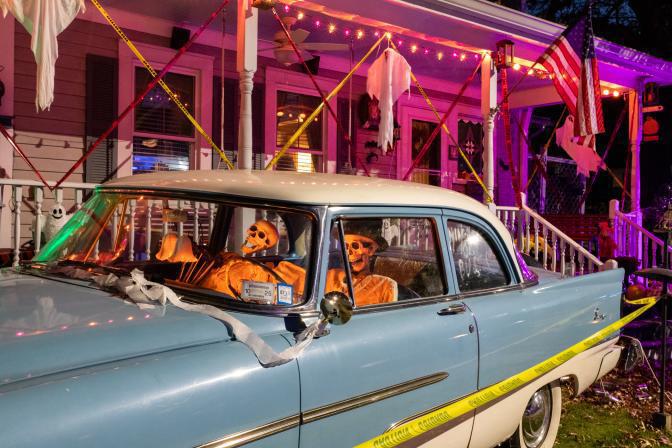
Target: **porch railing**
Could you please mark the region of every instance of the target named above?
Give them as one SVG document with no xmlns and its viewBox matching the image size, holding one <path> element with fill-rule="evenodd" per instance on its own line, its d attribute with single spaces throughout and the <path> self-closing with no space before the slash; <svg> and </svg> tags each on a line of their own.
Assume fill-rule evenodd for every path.
<svg viewBox="0 0 672 448">
<path fill-rule="evenodd" d="M 511 233 L 513 237 L 518 250 L 534 258 L 545 269 L 571 276 L 588 274 L 600 269 L 603 263 L 585 248 L 568 236 L 555 226 L 526 205 L 526 196 L 522 194 L 522 207 L 496 206 L 495 213 Z"/>
<path fill-rule="evenodd" d="M 616 243 L 618 256 L 632 257 L 638 260 L 641 268 L 660 266 L 664 265 L 664 257 L 667 256 L 669 262 L 672 262 L 672 247 L 668 246 L 666 251 L 664 241 L 656 236 L 641 225 L 641 216 L 637 213 L 624 213 L 619 210 L 619 204 L 617 200 L 610 201 L 609 216 L 614 232 L 614 239 Z"/>
<path fill-rule="evenodd" d="M 81 207 L 88 193 L 95 188 L 96 184 L 86 183 L 64 182 L 58 189 L 51 191 L 38 181 L 13 179 L 0 179 L 0 235 L 2 243 L 0 247 L 10 247 L 13 251 L 13 266 L 18 265 L 21 258 L 21 249 L 22 243 L 33 240 L 35 254 L 42 248 L 41 232 L 32 232 L 32 228 L 40 228 L 45 224 L 46 216 L 54 205 L 61 206 L 66 212 L 71 213 Z"/>
</svg>

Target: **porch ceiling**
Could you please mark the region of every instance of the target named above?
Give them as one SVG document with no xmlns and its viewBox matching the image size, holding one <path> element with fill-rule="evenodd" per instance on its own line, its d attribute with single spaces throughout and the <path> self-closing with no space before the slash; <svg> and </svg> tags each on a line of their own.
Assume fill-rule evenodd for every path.
<svg viewBox="0 0 672 448">
<path fill-rule="evenodd" d="M 308 18 L 294 25 L 312 32 L 307 41 L 316 42 L 344 43 L 348 40 L 342 32 L 348 26 L 354 33 L 359 25 L 368 34 L 361 40 L 354 39 L 355 55 L 361 55 L 374 42 L 373 31 L 378 29 L 390 31 L 404 42 L 402 46 L 418 45 L 418 52 L 402 51 L 418 74 L 459 82 L 467 77 L 473 66 L 468 52 L 464 63 L 452 57 L 454 47 L 459 52 L 492 50 L 499 40 L 507 38 L 514 41 L 516 55 L 523 65 L 535 60 L 552 40 L 564 30 L 563 26 L 497 5 L 485 0 L 374 0 L 381 5 L 373 8 L 373 0 L 285 0 L 291 7 L 290 13 L 304 12 Z M 634 87 L 640 77 L 663 84 L 672 84 L 672 64 L 640 52 L 598 39 L 597 48 L 602 81 L 613 86 Z M 140 14 L 153 16 L 187 26 L 198 26 L 218 4 L 219 0 L 103 0 L 104 5 Z M 270 12 L 261 12 L 258 32 L 261 40 L 271 42 L 278 26 Z M 235 33 L 237 1 L 231 0 L 228 10 L 227 33 Z M 522 89 L 533 89 L 550 83 L 529 77 L 522 85 Z M 330 35 L 327 28 L 327 23 L 336 23 L 337 31 Z M 328 53 L 333 57 L 349 58 L 347 54 Z M 444 59 L 438 62 L 436 55 L 440 51 L 444 53 Z M 221 25 L 215 22 L 212 29 L 221 29 Z M 314 25 L 317 19 L 322 23 L 319 28 Z M 260 42 L 260 49 L 270 46 Z M 272 57 L 272 52 L 261 53 Z M 430 55 L 423 54 L 426 47 Z"/>
</svg>

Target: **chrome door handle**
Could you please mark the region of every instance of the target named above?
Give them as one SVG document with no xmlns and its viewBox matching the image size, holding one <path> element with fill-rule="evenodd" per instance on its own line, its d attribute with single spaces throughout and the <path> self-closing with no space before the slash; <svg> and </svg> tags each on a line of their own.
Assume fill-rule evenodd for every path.
<svg viewBox="0 0 672 448">
<path fill-rule="evenodd" d="M 455 304 L 451 304 L 449 305 L 445 308 L 438 311 L 437 314 L 441 316 L 450 315 L 460 314 L 466 312 L 467 308 L 465 304 L 461 303 L 457 303 Z"/>
</svg>

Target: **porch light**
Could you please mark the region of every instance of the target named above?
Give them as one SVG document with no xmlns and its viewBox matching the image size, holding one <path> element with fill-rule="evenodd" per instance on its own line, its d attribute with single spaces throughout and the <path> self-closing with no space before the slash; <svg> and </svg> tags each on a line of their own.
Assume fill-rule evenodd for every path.
<svg viewBox="0 0 672 448">
<path fill-rule="evenodd" d="M 498 68 L 508 68 L 514 66 L 514 44 L 511 40 L 505 39 L 497 42 L 496 47 L 496 59 L 495 61 Z"/>
<path fill-rule="evenodd" d="M 620 92 L 616 90 L 615 89 L 612 93 L 613 98 L 614 97 L 618 97 L 620 96 Z"/>
<path fill-rule="evenodd" d="M 516 63 L 513 65 L 513 69 L 517 71 L 520 70 L 521 67 L 520 64 Z"/>
<path fill-rule="evenodd" d="M 602 92 L 604 94 L 602 95 L 608 96 L 610 94 L 610 90 L 605 88 Z"/>
</svg>

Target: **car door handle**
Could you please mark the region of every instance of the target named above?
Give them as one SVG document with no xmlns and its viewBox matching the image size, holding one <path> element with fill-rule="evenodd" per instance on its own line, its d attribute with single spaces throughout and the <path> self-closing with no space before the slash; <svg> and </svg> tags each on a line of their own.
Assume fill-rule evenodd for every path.
<svg viewBox="0 0 672 448">
<path fill-rule="evenodd" d="M 448 315 L 452 315 L 464 313 L 467 309 L 466 305 L 462 303 L 457 303 L 455 304 L 451 304 L 445 308 L 442 309 L 437 312 L 438 315 L 443 316 Z"/>
</svg>

